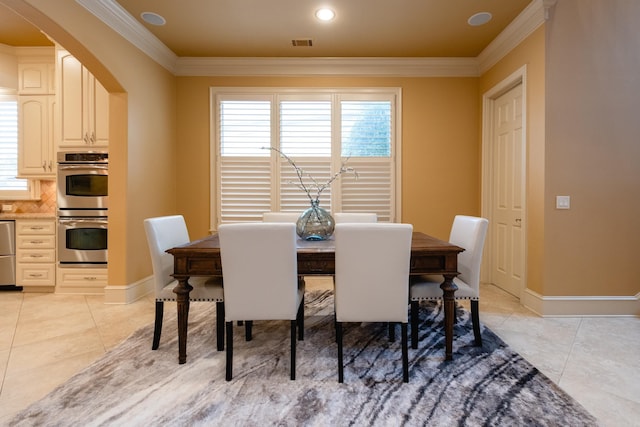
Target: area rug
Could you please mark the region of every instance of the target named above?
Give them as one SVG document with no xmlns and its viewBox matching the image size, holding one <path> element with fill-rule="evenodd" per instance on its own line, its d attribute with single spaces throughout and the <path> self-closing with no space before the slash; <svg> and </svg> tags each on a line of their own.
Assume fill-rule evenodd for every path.
<svg viewBox="0 0 640 427">
<path fill-rule="evenodd" d="M 345 324 L 345 376 L 343 385 L 338 383 L 337 354 L 333 321 L 333 296 L 329 291 L 313 291 L 306 294 L 305 338 L 297 347 L 297 380 L 289 380 L 289 323 L 273 321 L 254 322 L 252 341 L 245 341 L 242 327 L 237 327 L 234 339 L 234 379 L 225 382 L 225 353 L 216 351 L 215 336 L 215 311 L 210 303 L 192 303 L 189 321 L 188 358 L 184 366 L 177 363 L 177 327 L 173 310 L 165 310 L 165 324 L 159 350 L 151 351 L 152 325 L 142 328 L 99 360 L 20 413 L 9 423 L 13 426 L 373 426 L 591 426 L 599 424 L 585 409 L 509 347 L 487 328 L 483 329 L 483 347 L 475 347 L 468 312 L 458 307 L 453 361 L 444 361 L 443 313 L 440 303 L 422 303 L 419 349 L 409 349 L 410 383 L 403 383 L 399 329 L 394 342 L 389 342 L 387 325 L 381 324 Z"/>
</svg>

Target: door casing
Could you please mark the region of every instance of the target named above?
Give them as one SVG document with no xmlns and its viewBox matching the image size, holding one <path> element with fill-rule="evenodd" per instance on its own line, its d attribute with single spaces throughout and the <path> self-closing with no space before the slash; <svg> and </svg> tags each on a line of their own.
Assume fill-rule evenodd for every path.
<svg viewBox="0 0 640 427">
<path fill-rule="evenodd" d="M 527 100 L 526 65 L 517 70 L 483 94 L 482 149 L 482 192 L 481 196 L 482 216 L 488 219 L 490 229 L 492 222 L 492 201 L 494 196 L 492 186 L 493 178 L 492 173 L 493 169 L 492 148 L 496 135 L 494 127 L 494 109 L 495 100 L 519 84 L 522 85 L 522 134 L 525 156 L 525 166 L 522 171 L 523 175 L 524 196 L 523 217 L 522 221 L 524 229 L 521 251 L 524 260 L 522 286 L 516 297 L 521 299 L 527 286 L 526 282 L 527 274 L 527 232 L 526 203 L 527 153 L 528 149 L 527 132 L 527 114 L 526 110 Z M 493 249 L 492 233 L 488 232 L 485 244 L 481 275 L 481 282 L 490 282 L 492 267 L 494 260 L 492 259 Z"/>
</svg>

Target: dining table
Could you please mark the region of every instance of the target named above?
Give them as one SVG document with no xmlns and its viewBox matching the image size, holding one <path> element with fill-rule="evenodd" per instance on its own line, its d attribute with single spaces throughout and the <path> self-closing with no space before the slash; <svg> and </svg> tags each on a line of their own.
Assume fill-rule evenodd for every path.
<svg viewBox="0 0 640 427">
<path fill-rule="evenodd" d="M 176 294 L 179 350 L 179 365 L 187 362 L 187 332 L 189 309 L 189 294 L 192 289 L 188 278 L 196 276 L 214 276 L 224 278 L 220 253 L 220 242 L 217 232 L 208 236 L 167 250 L 174 258 L 174 270 L 173 277 L 178 281 L 174 290 Z M 445 335 L 445 360 L 453 360 L 453 331 L 455 316 L 455 292 L 458 288 L 452 280 L 457 276 L 458 256 L 465 249 L 421 232 L 413 232 L 411 246 L 410 275 L 436 274 L 442 275 L 444 279 L 440 286 L 443 292 Z M 299 276 L 311 276 L 315 275 L 330 276 L 335 274 L 335 241 L 333 237 L 326 240 L 297 240 L 297 267 Z"/>
</svg>

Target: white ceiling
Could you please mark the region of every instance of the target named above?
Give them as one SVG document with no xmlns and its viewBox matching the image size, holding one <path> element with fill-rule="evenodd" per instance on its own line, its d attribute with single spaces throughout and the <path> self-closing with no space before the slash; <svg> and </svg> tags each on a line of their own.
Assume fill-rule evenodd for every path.
<svg viewBox="0 0 640 427">
<path fill-rule="evenodd" d="M 131 23 L 141 24 L 177 57 L 319 58 L 429 58 L 476 57 L 534 0 L 207 0 L 78 0 L 86 7 L 93 4 L 109 7 L 128 17 Z M 46 37 L 0 4 L 0 43 L 12 46 L 49 45 Z M 318 22 L 314 17 L 314 11 L 321 6 L 329 6 L 338 14 L 333 22 L 326 23 Z M 140 17 L 141 12 L 154 12 L 166 17 L 166 26 L 157 27 L 144 23 Z M 484 26 L 474 27 L 467 24 L 467 19 L 477 12 L 490 12 L 494 18 Z M 312 39 L 312 47 L 293 47 L 292 39 Z"/>
</svg>

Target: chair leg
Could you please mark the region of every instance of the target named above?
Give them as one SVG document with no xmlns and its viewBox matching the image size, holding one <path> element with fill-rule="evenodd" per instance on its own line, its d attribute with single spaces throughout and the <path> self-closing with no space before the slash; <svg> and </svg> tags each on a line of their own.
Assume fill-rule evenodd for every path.
<svg viewBox="0 0 640 427">
<path fill-rule="evenodd" d="M 303 298 L 298 309 L 297 318 L 296 317 L 298 332 L 298 340 L 303 341 L 304 339 L 304 296 Z"/>
<path fill-rule="evenodd" d="M 297 321 L 292 319 L 290 323 L 291 325 L 291 359 L 290 364 L 291 368 L 290 379 L 295 381 L 296 371 L 296 329 Z"/>
<path fill-rule="evenodd" d="M 407 327 L 407 323 L 401 323 L 402 345 L 402 354 L 403 376 L 403 381 L 408 384 L 409 381 L 408 358 L 408 344 Z"/>
<path fill-rule="evenodd" d="M 419 302 L 411 300 L 410 304 L 411 310 L 410 314 L 411 326 L 411 334 L 412 348 L 417 350 L 418 346 L 418 316 Z"/>
<path fill-rule="evenodd" d="M 216 302 L 216 324 L 217 346 L 217 351 L 224 351 L 224 329 L 225 325 L 224 316 L 224 302 Z"/>
<path fill-rule="evenodd" d="M 343 378 L 344 374 L 343 369 L 343 333 L 342 322 L 336 322 L 336 338 L 338 346 L 338 377 L 339 383 L 343 383 Z"/>
<path fill-rule="evenodd" d="M 226 348 L 226 381 L 231 381 L 232 377 L 232 365 L 233 351 L 232 347 L 233 339 L 233 322 L 226 322 L 227 343 Z"/>
<path fill-rule="evenodd" d="M 159 344 L 161 334 L 163 319 L 163 313 L 164 301 L 156 301 L 155 306 L 155 319 L 154 332 L 152 344 L 152 350 L 158 350 Z"/>
<path fill-rule="evenodd" d="M 479 313 L 479 300 L 471 300 L 470 302 L 473 328 L 475 341 L 475 346 L 482 346 L 482 339 L 480 330 Z"/>
<path fill-rule="evenodd" d="M 390 342 L 394 342 L 395 340 L 395 323 L 393 322 L 388 322 L 388 326 L 389 340 Z"/>
<path fill-rule="evenodd" d="M 250 321 L 248 320 L 244 322 L 245 324 L 245 340 L 247 341 L 251 341 L 252 339 L 252 329 L 253 321 Z"/>
</svg>

